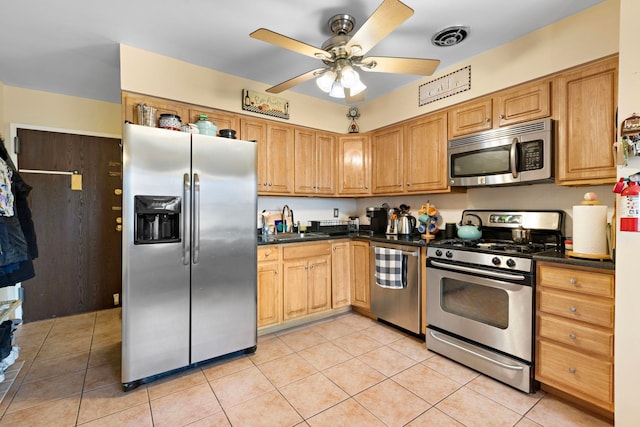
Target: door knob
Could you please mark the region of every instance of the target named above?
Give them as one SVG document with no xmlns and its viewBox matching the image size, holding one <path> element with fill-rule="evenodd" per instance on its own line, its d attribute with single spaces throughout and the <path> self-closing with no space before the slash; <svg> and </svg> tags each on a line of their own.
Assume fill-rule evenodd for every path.
<svg viewBox="0 0 640 427">
<path fill-rule="evenodd" d="M 122 224 L 122 217 L 117 217 L 116 219 L 116 223 L 118 224 Z"/>
<path fill-rule="evenodd" d="M 119 232 L 123 231 L 122 230 L 122 226 L 123 225 L 120 224 L 116 225 L 115 230 Z"/>
<path fill-rule="evenodd" d="M 122 189 L 117 188 L 115 189 L 114 190 L 114 194 L 117 195 L 122 195 L 123 192 Z"/>
</svg>

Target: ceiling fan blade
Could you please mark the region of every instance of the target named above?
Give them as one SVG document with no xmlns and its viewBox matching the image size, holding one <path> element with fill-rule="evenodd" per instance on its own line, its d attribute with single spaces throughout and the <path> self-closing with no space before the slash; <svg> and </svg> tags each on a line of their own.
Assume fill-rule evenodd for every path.
<svg viewBox="0 0 640 427">
<path fill-rule="evenodd" d="M 352 51 L 354 56 L 362 56 L 371 49 L 384 38 L 406 20 L 413 15 L 414 11 L 403 3 L 397 0 L 384 0 L 383 2 L 353 36 L 347 44 L 347 50 Z M 354 46 L 360 46 L 356 52 Z"/>
<path fill-rule="evenodd" d="M 345 102 L 348 104 L 353 104 L 361 102 L 363 102 L 365 98 L 365 91 L 360 92 L 355 95 L 351 96 L 350 91 L 350 89 L 346 88 L 345 89 Z"/>
<path fill-rule="evenodd" d="M 307 81 L 317 76 L 322 72 L 325 71 L 325 68 L 318 68 L 297 76 L 270 88 L 265 91 L 271 93 L 279 93 L 290 88 Z"/>
<path fill-rule="evenodd" d="M 370 72 L 377 72 L 422 75 L 428 76 L 434 73 L 440 63 L 439 60 L 430 59 L 408 58 L 386 57 L 366 57 L 359 66 L 362 70 Z"/>
<path fill-rule="evenodd" d="M 331 54 L 323 50 L 299 41 L 264 28 L 260 28 L 250 34 L 250 37 L 293 51 L 311 57 L 321 59 L 332 59 Z"/>
</svg>

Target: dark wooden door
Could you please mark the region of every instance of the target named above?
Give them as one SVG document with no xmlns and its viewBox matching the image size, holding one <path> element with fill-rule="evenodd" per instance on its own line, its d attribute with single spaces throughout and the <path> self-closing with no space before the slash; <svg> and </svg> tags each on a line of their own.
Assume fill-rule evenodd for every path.
<svg viewBox="0 0 640 427">
<path fill-rule="evenodd" d="M 29 200 L 38 241 L 39 256 L 34 262 L 36 277 L 22 283 L 24 290 L 23 317 L 26 322 L 115 307 L 113 295 L 121 292 L 121 233 L 117 228 L 117 221 L 121 215 L 121 197 L 116 190 L 121 189 L 121 152 L 119 139 L 19 129 L 18 167 L 24 180 L 33 187 Z M 55 174 L 76 171 L 82 176 L 82 191 L 72 190 L 70 174 Z"/>
</svg>

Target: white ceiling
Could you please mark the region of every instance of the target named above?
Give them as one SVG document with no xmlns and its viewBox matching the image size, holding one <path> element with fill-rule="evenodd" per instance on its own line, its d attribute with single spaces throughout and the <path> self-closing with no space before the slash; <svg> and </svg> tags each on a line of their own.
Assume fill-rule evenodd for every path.
<svg viewBox="0 0 640 427">
<path fill-rule="evenodd" d="M 274 85 L 322 65 L 320 61 L 250 38 L 250 32 L 263 27 L 319 48 L 331 35 L 326 21 L 335 14 L 346 13 L 355 16 L 357 30 L 380 4 L 381 0 L 240 0 L 224 1 L 202 0 L 113 0 L 97 2 L 82 0 L 1 0 L 0 8 L 0 82 L 7 85 L 120 103 L 120 94 L 118 45 L 121 43 L 267 84 Z M 599 3 L 604 0 L 438 0 L 403 0 L 416 13 L 370 51 L 369 55 L 441 59 L 440 70 Z M 361 77 L 367 86 L 366 100 L 371 100 L 421 78 L 417 76 L 378 73 L 366 73 Z M 447 48 L 432 46 L 429 38 L 438 31 L 453 25 L 470 26 L 470 36 L 461 44 Z M 330 98 L 309 81 L 290 90 L 341 103 L 345 101 Z"/>
</svg>

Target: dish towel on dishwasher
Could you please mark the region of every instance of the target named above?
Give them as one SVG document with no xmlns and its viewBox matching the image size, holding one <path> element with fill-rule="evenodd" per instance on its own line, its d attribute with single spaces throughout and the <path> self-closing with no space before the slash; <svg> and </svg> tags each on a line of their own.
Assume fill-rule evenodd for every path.
<svg viewBox="0 0 640 427">
<path fill-rule="evenodd" d="M 399 289 L 405 287 L 403 280 L 403 273 L 404 269 L 403 262 L 403 255 L 401 250 L 387 248 L 375 247 L 375 252 L 376 284 L 381 287 L 386 288 Z"/>
</svg>

